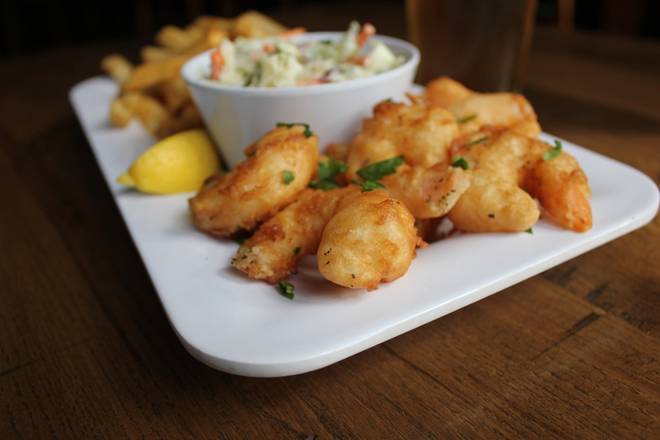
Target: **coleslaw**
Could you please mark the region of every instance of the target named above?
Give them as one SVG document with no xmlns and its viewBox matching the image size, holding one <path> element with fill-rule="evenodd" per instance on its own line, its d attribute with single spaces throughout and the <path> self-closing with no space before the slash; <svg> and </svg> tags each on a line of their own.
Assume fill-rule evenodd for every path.
<svg viewBox="0 0 660 440">
<path fill-rule="evenodd" d="M 233 41 L 226 39 L 211 54 L 211 73 L 209 79 L 223 84 L 244 87 L 294 87 L 337 82 L 372 76 L 397 67 L 405 61 L 404 57 L 395 55 L 386 45 L 374 37 L 375 28 L 367 23 L 361 26 L 358 22 L 352 21 L 346 32 L 337 40 L 329 40 L 297 42 L 288 35 L 259 39 L 238 38 Z"/>
</svg>

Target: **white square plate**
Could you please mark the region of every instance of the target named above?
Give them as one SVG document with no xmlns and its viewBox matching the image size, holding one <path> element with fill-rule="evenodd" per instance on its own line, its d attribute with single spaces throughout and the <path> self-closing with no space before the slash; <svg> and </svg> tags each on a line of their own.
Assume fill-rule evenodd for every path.
<svg viewBox="0 0 660 440">
<path fill-rule="evenodd" d="M 395 282 L 383 285 L 375 292 L 354 291 L 333 286 L 318 275 L 313 257 L 305 258 L 298 275 L 291 278 L 297 290 L 294 301 L 283 298 L 271 285 L 250 280 L 230 268 L 230 258 L 238 247 L 233 241 L 213 239 L 195 230 L 189 220 L 187 202 L 190 195 L 151 196 L 124 189 L 114 181 L 153 140 L 137 123 L 123 129 L 112 128 L 108 121 L 108 107 L 118 88 L 107 77 L 97 77 L 85 81 L 72 88 L 70 98 L 108 185 L 145 264 L 172 325 L 184 345 L 192 355 L 213 368 L 240 375 L 269 377 L 299 374 L 329 365 L 463 307 L 638 228 L 651 221 L 658 209 L 658 189 L 653 181 L 633 168 L 564 141 L 564 146 L 579 160 L 590 180 L 593 192 L 594 228 L 583 235 L 560 229 L 542 220 L 534 227 L 534 234 L 467 234 L 451 237 L 420 250 L 407 274 Z"/>
</svg>

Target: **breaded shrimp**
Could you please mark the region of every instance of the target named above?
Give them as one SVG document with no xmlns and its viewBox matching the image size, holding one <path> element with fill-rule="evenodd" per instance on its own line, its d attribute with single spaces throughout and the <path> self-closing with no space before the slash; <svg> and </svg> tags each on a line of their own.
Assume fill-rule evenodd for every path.
<svg viewBox="0 0 660 440">
<path fill-rule="evenodd" d="M 262 279 L 272 283 L 282 280 L 295 271 L 298 261 L 306 255 L 316 252 L 322 232 L 333 213 L 339 201 L 346 193 L 359 191 L 356 186 L 328 191 L 305 189 L 296 200 L 259 227 L 252 237 L 241 245 L 232 261 L 232 266 L 245 273 L 249 278 Z"/>
<path fill-rule="evenodd" d="M 424 167 L 420 166 L 412 167 L 404 165 L 399 168 L 396 174 L 385 176 L 381 181 L 391 196 L 403 202 L 416 219 L 438 218 L 448 213 L 459 198 L 468 188 L 470 184 L 470 174 L 459 168 L 448 167 L 443 163 L 439 163 L 431 167 Z"/>
<path fill-rule="evenodd" d="M 552 160 L 540 160 L 528 175 L 525 184 L 529 191 L 538 198 L 547 216 L 562 227 L 579 232 L 588 231 L 592 226 L 592 215 L 590 203 L 591 192 L 586 175 L 579 165 L 576 159 L 566 152 L 563 152 Z"/>
<path fill-rule="evenodd" d="M 427 85 L 424 95 L 430 106 L 448 109 L 457 119 L 461 133 L 471 133 L 486 127 L 491 127 L 511 130 L 526 136 L 535 137 L 540 133 L 540 129 L 535 112 L 530 104 L 524 96 L 514 93 L 478 93 L 447 77 L 441 77 L 432 81 Z"/>
<path fill-rule="evenodd" d="M 366 165 L 400 155 L 404 156 L 406 162 L 411 165 L 430 166 L 447 159 L 447 151 L 452 141 L 458 134 L 458 127 L 454 117 L 448 111 L 441 108 L 430 108 L 424 103 L 414 102 L 410 105 L 385 101 L 375 106 L 373 118 L 364 119 L 362 130 L 353 140 L 348 155 L 347 162 L 348 168 L 347 177 L 355 178 L 357 171 Z"/>
<path fill-rule="evenodd" d="M 245 151 L 249 157 L 228 173 L 212 179 L 189 202 L 194 224 L 202 230 L 221 237 L 229 236 L 241 230 L 250 230 L 288 204 L 308 185 L 316 168 L 318 157 L 317 138 L 309 135 L 307 129 L 299 125 L 288 127 L 279 127 L 272 130 Z"/>
<path fill-rule="evenodd" d="M 532 227 L 538 220 L 540 212 L 533 198 L 518 186 L 507 181 L 502 181 L 476 172 L 472 179 L 472 183 L 470 187 L 459 199 L 449 213 L 449 218 L 457 229 L 467 232 L 520 232 L 525 231 Z"/>
<path fill-rule="evenodd" d="M 430 106 L 446 108 L 467 98 L 476 92 L 469 89 L 459 82 L 452 79 L 446 76 L 441 76 L 429 82 L 426 86 L 424 95 Z"/>
<path fill-rule="evenodd" d="M 449 213 L 449 217 L 458 229 L 470 232 L 505 232 L 524 231 L 533 226 L 541 213 L 532 197 L 537 197 L 546 214 L 560 226 L 580 232 L 590 229 L 592 223 L 589 199 L 591 193 L 586 176 L 575 159 L 568 153 L 561 151 L 554 157 L 545 156 L 552 148 L 540 140 L 522 136 L 514 132 L 488 131 L 474 134 L 475 139 L 452 147 L 453 157 L 461 157 L 466 160 L 473 171 L 472 186 L 466 191 Z"/>
<path fill-rule="evenodd" d="M 406 273 L 415 255 L 415 249 L 419 239 L 414 225 L 415 219 L 402 202 L 390 197 L 386 191 L 377 190 L 369 192 L 361 192 L 344 197 L 334 214 L 324 229 L 317 253 L 318 269 L 325 278 L 339 285 L 352 288 L 364 288 L 372 290 L 378 287 L 379 283 L 393 281 Z"/>
</svg>

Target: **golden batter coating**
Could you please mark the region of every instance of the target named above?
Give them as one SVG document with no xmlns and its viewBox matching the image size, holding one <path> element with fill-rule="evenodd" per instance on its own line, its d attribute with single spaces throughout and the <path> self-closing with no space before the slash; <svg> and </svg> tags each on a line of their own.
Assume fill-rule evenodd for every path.
<svg viewBox="0 0 660 440">
<path fill-rule="evenodd" d="M 306 255 L 315 253 L 323 231 L 341 198 L 350 191 L 358 191 L 356 186 L 328 191 L 305 189 L 296 200 L 259 227 L 252 237 L 241 245 L 232 261 L 232 266 L 241 271 L 251 278 L 265 280 L 272 283 L 282 280 L 295 271 L 299 260 Z"/>
<path fill-rule="evenodd" d="M 245 151 L 249 157 L 228 173 L 210 180 L 189 203 L 194 224 L 201 230 L 224 238 L 242 230 L 251 230 L 295 199 L 300 192 L 307 187 L 316 168 L 318 159 L 317 137 L 309 134 L 309 129 L 301 125 L 276 127 Z"/>
<path fill-rule="evenodd" d="M 403 202 L 416 219 L 438 218 L 448 213 L 460 197 L 470 186 L 470 174 L 460 168 L 448 167 L 443 162 L 430 167 L 415 166 L 417 167 L 401 166 L 396 173 L 385 177 L 381 181 L 391 196 Z"/>
<path fill-rule="evenodd" d="M 461 197 L 449 213 L 449 217 L 457 228 L 469 232 L 519 232 L 527 230 L 535 224 L 540 214 L 533 197 L 537 197 L 547 216 L 562 227 L 579 232 L 587 231 L 592 226 L 592 214 L 589 200 L 591 193 L 586 176 L 576 160 L 568 153 L 541 141 L 508 131 L 503 133 L 491 130 L 473 134 L 452 147 L 453 158 L 463 158 L 473 172 L 472 185 Z"/>
<path fill-rule="evenodd" d="M 383 189 L 346 196 L 340 203 L 336 212 L 324 229 L 317 253 L 318 268 L 322 275 L 331 282 L 350 288 L 364 288 L 372 290 L 378 287 L 379 283 L 393 281 L 406 273 L 415 255 L 415 249 L 419 239 L 414 225 L 415 219 L 402 202 L 392 198 Z"/>
<path fill-rule="evenodd" d="M 450 111 L 457 119 L 461 133 L 468 133 L 475 132 L 487 127 L 511 130 L 523 135 L 534 137 L 540 133 L 540 126 L 533 108 L 524 96 L 514 93 L 478 93 L 447 77 L 440 77 L 430 82 L 425 89 L 425 97 L 430 106 L 444 108 Z"/>
<path fill-rule="evenodd" d="M 373 117 L 363 121 L 362 131 L 354 138 L 349 150 L 347 160 L 348 168 L 347 177 L 355 178 L 357 171 L 366 165 L 393 157 L 403 155 L 409 165 L 415 165 L 430 166 L 447 159 L 447 151 L 452 141 L 458 134 L 458 126 L 452 114 L 445 109 L 428 107 L 424 102 L 415 102 L 408 104 L 385 101 L 375 106 Z"/>
</svg>

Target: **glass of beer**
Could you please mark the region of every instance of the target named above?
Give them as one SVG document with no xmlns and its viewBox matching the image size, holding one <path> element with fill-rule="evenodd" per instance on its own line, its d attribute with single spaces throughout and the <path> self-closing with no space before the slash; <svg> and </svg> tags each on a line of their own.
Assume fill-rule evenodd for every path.
<svg viewBox="0 0 660 440">
<path fill-rule="evenodd" d="M 409 38 L 421 51 L 422 57 L 417 79 L 423 84 L 438 76 L 447 75 L 476 90 L 485 92 L 515 90 L 521 87 L 532 35 L 537 4 L 537 0 L 507 0 L 501 1 L 479 0 L 406 0 L 406 10 Z"/>
</svg>

